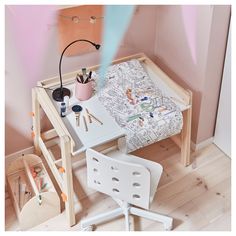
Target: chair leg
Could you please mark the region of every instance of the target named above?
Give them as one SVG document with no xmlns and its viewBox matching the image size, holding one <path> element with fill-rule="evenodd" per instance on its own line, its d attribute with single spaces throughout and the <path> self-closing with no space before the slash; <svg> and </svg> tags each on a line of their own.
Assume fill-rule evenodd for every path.
<svg viewBox="0 0 236 236">
<path fill-rule="evenodd" d="M 81 221 L 81 226 L 82 230 L 86 230 L 88 228 L 92 225 L 102 223 L 106 221 L 111 220 L 121 215 L 123 215 L 123 210 L 121 208 L 117 208 L 117 209 L 104 213 L 102 213 L 93 217 Z"/>
<path fill-rule="evenodd" d="M 130 210 L 130 212 L 131 214 L 146 218 L 152 220 L 158 221 L 164 224 L 165 231 L 166 230 L 171 230 L 173 226 L 173 218 L 163 215 L 153 212 L 140 209 L 135 207 L 131 207 Z"/>
<path fill-rule="evenodd" d="M 125 221 L 126 231 L 130 231 L 130 225 L 129 216 L 129 212 L 125 212 L 124 216 L 125 214 Z"/>
<path fill-rule="evenodd" d="M 123 208 L 123 213 L 125 216 L 125 225 L 126 231 L 130 231 L 130 218 L 129 220 L 130 216 L 129 218 L 130 214 L 129 209 L 129 204 L 127 203 L 125 203 L 125 206 Z"/>
<path fill-rule="evenodd" d="M 125 225 L 126 231 L 130 231 L 130 213 L 129 208 L 130 210 L 130 204 L 128 202 L 115 198 L 113 198 L 121 208 L 122 210 L 123 208 L 123 213 L 125 217 Z"/>
</svg>

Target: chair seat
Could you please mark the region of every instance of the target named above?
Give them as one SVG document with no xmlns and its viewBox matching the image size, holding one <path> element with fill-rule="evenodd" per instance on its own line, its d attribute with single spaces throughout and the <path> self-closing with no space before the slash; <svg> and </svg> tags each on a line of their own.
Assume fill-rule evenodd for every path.
<svg viewBox="0 0 236 236">
<path fill-rule="evenodd" d="M 155 162 L 147 160 L 143 158 L 137 157 L 138 156 L 123 153 L 117 149 L 106 154 L 108 156 L 115 159 L 129 162 L 137 164 L 139 164 L 145 167 L 149 170 L 151 178 L 150 189 L 150 203 L 153 201 L 158 185 L 163 169 L 161 165 Z"/>
</svg>

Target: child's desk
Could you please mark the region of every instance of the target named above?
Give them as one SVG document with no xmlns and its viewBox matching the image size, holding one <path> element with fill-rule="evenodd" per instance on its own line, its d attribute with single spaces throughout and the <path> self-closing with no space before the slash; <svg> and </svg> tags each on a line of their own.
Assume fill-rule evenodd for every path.
<svg viewBox="0 0 236 236">
<path fill-rule="evenodd" d="M 38 82 L 38 87 L 35 87 L 32 92 L 33 114 L 33 121 L 34 143 L 35 149 L 38 154 L 42 152 L 61 190 L 61 197 L 65 203 L 66 215 L 70 227 L 75 224 L 74 201 L 73 197 L 74 193 L 73 189 L 72 170 L 72 161 L 78 158 L 84 158 L 84 151 L 88 148 L 94 148 L 100 151 L 109 149 L 117 145 L 117 140 L 121 137 L 125 135 L 125 131 L 117 125 L 115 121 L 109 114 L 97 98 L 96 93 L 90 100 L 83 102 L 78 102 L 74 97 L 74 83 L 76 75 L 80 71 L 76 71 L 63 75 L 63 86 L 71 89 L 72 95 L 69 105 L 80 104 L 85 111 L 85 107 L 100 120 L 103 122 L 103 126 L 98 123 L 88 124 L 88 133 L 84 130 L 82 116 L 81 119 L 81 127 L 74 129 L 73 124 L 75 117 L 71 111 L 64 119 L 60 117 L 58 102 L 53 101 L 51 94 L 52 89 L 59 87 L 59 78 L 57 77 Z M 172 138 L 181 149 L 181 161 L 186 167 L 190 162 L 190 146 L 191 124 L 191 114 L 192 96 L 191 91 L 185 90 L 173 81 L 162 71 L 147 57 L 143 54 L 138 54 L 116 60 L 112 64 L 119 63 L 133 59 L 137 59 L 141 62 L 147 70 L 149 75 L 159 86 L 165 93 L 179 104 L 183 115 L 183 126 L 181 134 Z M 59 137 L 60 141 L 61 155 L 61 160 L 55 160 L 51 152 L 46 145 L 47 141 Z M 41 133 L 40 108 L 45 112 L 54 129 Z M 90 70 L 97 70 L 99 66 L 87 68 Z M 58 172 L 58 164 L 61 165 Z"/>
</svg>

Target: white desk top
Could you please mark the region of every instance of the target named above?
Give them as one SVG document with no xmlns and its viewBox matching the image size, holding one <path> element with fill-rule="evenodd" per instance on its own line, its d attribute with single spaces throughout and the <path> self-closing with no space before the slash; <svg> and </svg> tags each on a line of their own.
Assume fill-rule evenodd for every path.
<svg viewBox="0 0 236 236">
<path fill-rule="evenodd" d="M 125 135 L 125 130 L 120 127 L 113 118 L 99 101 L 96 95 L 86 101 L 80 101 L 75 98 L 74 91 L 75 84 L 73 83 L 65 86 L 63 86 L 71 90 L 71 97 L 69 100 L 69 107 L 66 117 L 61 118 L 67 128 L 73 139 L 75 144 L 74 152 L 71 154 L 75 155 L 80 153 L 84 151 L 88 148 L 94 147 L 116 139 Z M 80 125 L 79 128 L 76 124 L 75 114 L 71 109 L 73 105 L 79 105 L 83 107 L 80 117 Z M 101 121 L 104 123 L 102 125 L 94 120 L 90 124 L 87 118 L 85 108 L 87 108 L 91 114 L 92 114 Z M 59 114 L 60 114 L 60 103 L 53 100 L 51 95 L 51 91 L 48 92 L 50 99 L 51 99 Z M 84 123 L 82 115 L 85 115 L 88 128 L 88 132 L 85 131 Z"/>
</svg>

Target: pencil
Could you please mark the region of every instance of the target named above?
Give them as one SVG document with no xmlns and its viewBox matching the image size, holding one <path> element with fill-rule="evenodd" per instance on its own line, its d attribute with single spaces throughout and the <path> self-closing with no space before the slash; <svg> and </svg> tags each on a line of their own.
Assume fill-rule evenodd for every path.
<svg viewBox="0 0 236 236">
<path fill-rule="evenodd" d="M 75 112 L 76 121 L 76 125 L 79 126 L 80 126 L 80 112 Z"/>
<path fill-rule="evenodd" d="M 86 133 L 88 130 L 86 119 L 84 115 L 83 116 L 83 117 Z"/>
<path fill-rule="evenodd" d="M 103 122 L 102 122 L 93 115 L 90 113 L 89 114 L 90 116 L 102 125 L 103 125 Z"/>
<path fill-rule="evenodd" d="M 92 124 L 92 120 L 89 112 L 87 108 L 85 109 L 86 111 L 87 116 L 90 124 L 91 122 Z"/>
</svg>

